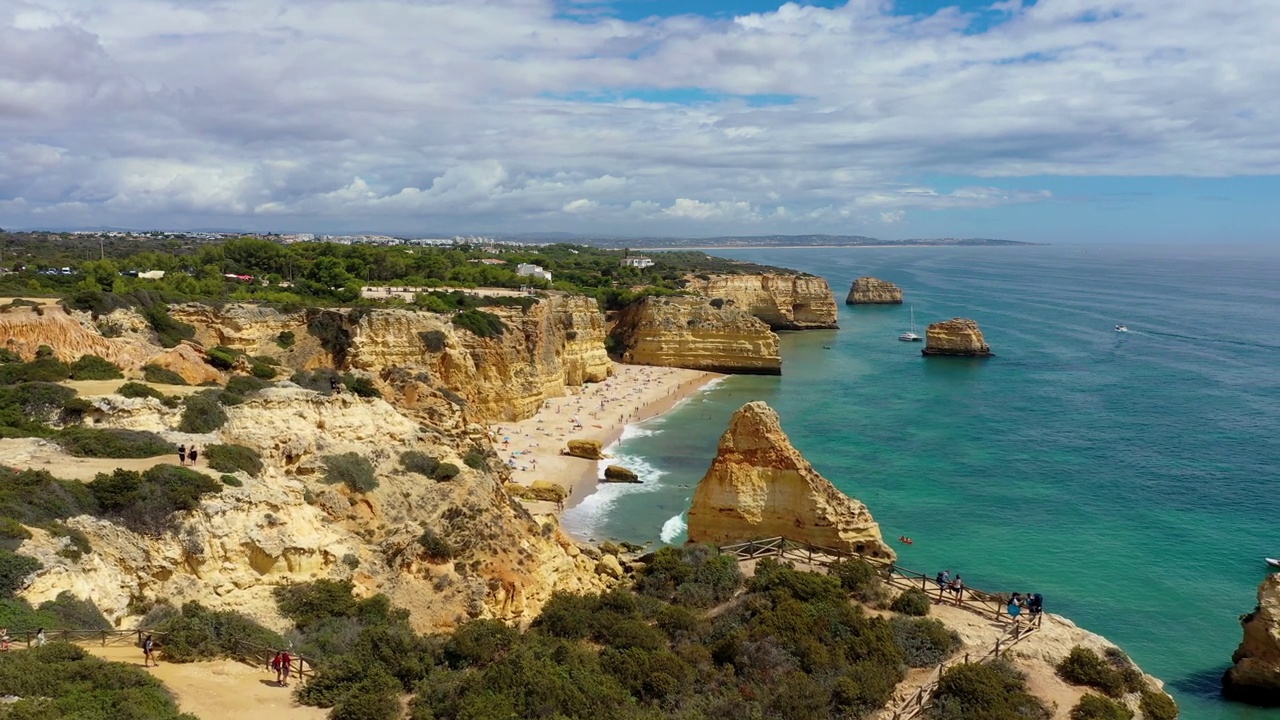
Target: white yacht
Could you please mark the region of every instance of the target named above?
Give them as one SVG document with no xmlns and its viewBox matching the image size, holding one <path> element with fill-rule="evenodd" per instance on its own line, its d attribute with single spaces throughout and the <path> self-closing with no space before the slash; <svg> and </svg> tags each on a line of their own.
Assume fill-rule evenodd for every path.
<svg viewBox="0 0 1280 720">
<path fill-rule="evenodd" d="M 1115 332 L 1125 333 L 1129 332 L 1128 328 L 1123 324 L 1119 324 L 1115 326 Z"/>
<path fill-rule="evenodd" d="M 911 326 L 909 331 L 902 334 L 898 337 L 898 340 L 906 342 L 917 342 L 923 340 L 922 336 L 918 335 L 915 331 L 916 330 L 914 320 L 914 309 L 912 306 L 911 311 Z"/>
</svg>

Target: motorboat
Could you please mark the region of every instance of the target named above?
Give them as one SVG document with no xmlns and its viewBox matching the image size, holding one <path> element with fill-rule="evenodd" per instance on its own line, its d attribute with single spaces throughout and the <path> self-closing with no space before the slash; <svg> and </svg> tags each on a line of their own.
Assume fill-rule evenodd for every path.
<svg viewBox="0 0 1280 720">
<path fill-rule="evenodd" d="M 899 341 L 910 342 L 916 342 L 921 341 L 924 339 L 915 332 L 914 311 L 913 306 L 911 309 L 911 326 L 909 331 L 901 334 L 898 338 Z"/>
<path fill-rule="evenodd" d="M 1125 333 L 1129 332 L 1128 328 L 1123 324 L 1117 324 L 1115 327 L 1115 331 L 1121 333 Z"/>
<path fill-rule="evenodd" d="M 1265 558 L 1265 562 L 1272 567 L 1280 568 L 1280 559 L 1273 558 Z"/>
</svg>

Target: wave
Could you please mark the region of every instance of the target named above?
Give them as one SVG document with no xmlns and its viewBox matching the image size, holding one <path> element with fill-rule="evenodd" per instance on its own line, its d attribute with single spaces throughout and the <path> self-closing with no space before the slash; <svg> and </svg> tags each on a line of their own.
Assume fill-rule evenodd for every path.
<svg viewBox="0 0 1280 720">
<path fill-rule="evenodd" d="M 561 525 L 574 536 L 592 539 L 607 519 L 618 500 L 624 496 L 654 492 L 661 488 L 660 479 L 668 473 L 651 465 L 639 456 L 619 455 L 599 463 L 599 477 L 608 464 L 621 465 L 635 472 L 641 483 L 601 483 L 593 493 L 563 513 L 561 517 Z"/>
<path fill-rule="evenodd" d="M 614 447 L 619 443 L 635 438 L 648 437 L 662 432 L 661 427 L 646 427 L 639 424 L 630 424 L 625 425 L 617 441 L 609 446 Z M 647 426 L 652 423 L 646 423 Z"/>
<path fill-rule="evenodd" d="M 662 526 L 660 533 L 660 538 L 664 543 L 673 544 L 687 529 L 687 524 L 683 517 L 683 512 L 668 519 Z"/>
</svg>

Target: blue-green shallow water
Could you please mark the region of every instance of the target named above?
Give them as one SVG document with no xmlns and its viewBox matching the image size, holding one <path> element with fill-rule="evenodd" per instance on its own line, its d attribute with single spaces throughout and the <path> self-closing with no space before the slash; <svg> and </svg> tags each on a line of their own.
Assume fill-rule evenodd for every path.
<svg viewBox="0 0 1280 720">
<path fill-rule="evenodd" d="M 1188 720 L 1280 718 L 1280 712 L 1223 703 L 1217 682 L 1241 636 L 1237 616 L 1252 609 L 1267 555 L 1280 554 L 1280 497 L 1274 480 L 1280 452 L 1280 254 L 1266 250 L 1040 248 L 725 250 L 717 254 L 813 272 L 827 278 L 841 303 L 853 277 L 867 273 L 902 285 L 908 303 L 900 307 L 840 307 L 841 330 L 784 334 L 782 378 L 730 377 L 667 415 L 632 430 L 614 451 L 646 476 L 645 486 L 607 487 L 565 515 L 568 529 L 591 537 L 683 542 L 680 518 L 733 411 L 748 400 L 764 399 L 780 413 L 784 428 L 807 458 L 841 489 L 868 504 L 889 539 L 907 533 L 916 544 L 899 548 L 901 565 L 931 573 L 946 567 L 981 589 L 1042 592 L 1048 607 L 1121 644 L 1146 670 L 1166 680 Z M 997 357 L 985 361 L 920 357 L 920 345 L 898 342 L 913 304 L 918 325 L 959 315 L 977 319 Z M 1127 323 L 1130 334 L 1114 333 L 1115 323 Z"/>
</svg>

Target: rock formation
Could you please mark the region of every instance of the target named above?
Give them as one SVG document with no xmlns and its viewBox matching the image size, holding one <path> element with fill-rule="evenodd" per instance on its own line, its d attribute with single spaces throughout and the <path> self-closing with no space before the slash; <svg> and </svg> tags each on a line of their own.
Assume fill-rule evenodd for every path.
<svg viewBox="0 0 1280 720">
<path fill-rule="evenodd" d="M 608 465 L 604 472 L 603 482 L 620 483 L 640 483 L 641 481 L 636 473 L 622 466 L 616 465 Z"/>
<path fill-rule="evenodd" d="M 864 276 L 856 279 L 853 283 L 846 299 L 846 304 L 850 305 L 863 304 L 899 304 L 903 302 L 901 289 L 892 283 L 869 276 Z"/>
<path fill-rule="evenodd" d="M 604 457 L 602 450 L 602 443 L 596 440 L 578 439 L 568 440 L 565 454 L 574 457 L 594 460 L 598 460 Z"/>
<path fill-rule="evenodd" d="M 688 534 L 691 541 L 721 545 L 753 539 L 781 536 L 827 548 L 891 559 L 897 556 L 883 541 L 879 528 L 864 504 L 841 493 L 815 470 L 792 445 L 781 427 L 777 413 L 759 400 L 745 405 L 733 415 L 728 429 L 721 437 L 715 459 L 696 489 L 688 518 Z"/>
<path fill-rule="evenodd" d="M 825 280 L 816 276 L 801 274 L 692 275 L 686 288 L 689 292 L 713 299 L 723 300 L 725 306 L 744 310 L 767 324 L 774 330 L 837 329 L 837 308 L 833 291 Z"/>
<path fill-rule="evenodd" d="M 964 318 L 955 318 L 951 320 L 934 323 L 927 327 L 925 346 L 922 350 L 922 355 L 933 356 L 987 357 L 993 354 L 986 343 L 976 321 Z"/>
<path fill-rule="evenodd" d="M 612 334 L 623 348 L 623 361 L 628 363 L 731 373 L 776 375 L 781 373 L 778 338 L 764 323 L 743 310 L 728 307 L 727 301 L 720 309 L 707 299 L 687 297 L 650 297 L 629 306 L 620 312 Z"/>
<path fill-rule="evenodd" d="M 1232 656 L 1233 665 L 1222 677 L 1223 694 L 1228 698 L 1254 704 L 1271 706 L 1280 705 L 1280 574 L 1270 574 L 1260 585 L 1257 592 L 1257 606 L 1251 613 L 1242 617 L 1243 640 Z"/>
</svg>

